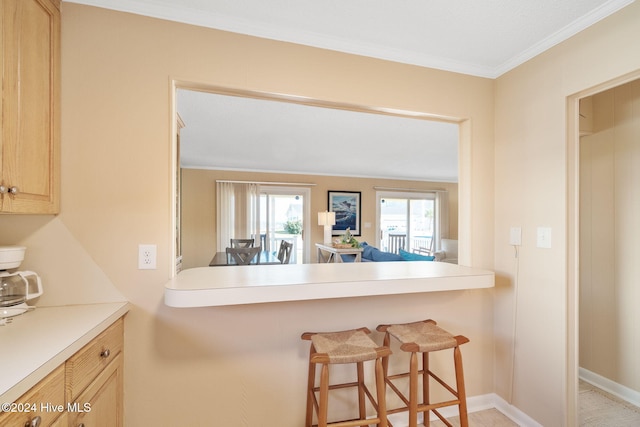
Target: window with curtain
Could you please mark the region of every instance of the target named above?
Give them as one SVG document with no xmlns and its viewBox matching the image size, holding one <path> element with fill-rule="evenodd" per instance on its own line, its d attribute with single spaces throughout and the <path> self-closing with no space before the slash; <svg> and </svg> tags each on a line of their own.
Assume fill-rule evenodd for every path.
<svg viewBox="0 0 640 427">
<path fill-rule="evenodd" d="M 242 239 L 255 238 L 259 235 L 259 185 L 255 183 L 241 183 L 220 181 L 216 183 L 217 229 L 217 250 L 220 251 L 229 246 L 231 238 L 236 238 Z M 257 245 L 261 244 L 258 240 Z"/>
</svg>

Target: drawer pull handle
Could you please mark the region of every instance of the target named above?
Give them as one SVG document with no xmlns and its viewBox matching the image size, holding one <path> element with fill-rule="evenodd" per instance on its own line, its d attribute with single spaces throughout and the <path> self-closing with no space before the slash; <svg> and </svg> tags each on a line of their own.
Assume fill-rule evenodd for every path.
<svg viewBox="0 0 640 427">
<path fill-rule="evenodd" d="M 107 358 L 110 356 L 110 350 L 108 349 L 104 349 L 100 354 L 101 357 L 106 359 Z"/>
<path fill-rule="evenodd" d="M 28 421 L 25 423 L 25 427 L 39 427 L 41 423 L 41 417 L 39 416 L 37 416 Z"/>
</svg>

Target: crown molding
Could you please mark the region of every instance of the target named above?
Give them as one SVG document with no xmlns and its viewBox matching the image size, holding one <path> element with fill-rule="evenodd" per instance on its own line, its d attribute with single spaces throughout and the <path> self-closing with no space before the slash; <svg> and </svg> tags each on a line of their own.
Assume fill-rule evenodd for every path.
<svg viewBox="0 0 640 427">
<path fill-rule="evenodd" d="M 176 8 L 163 5 L 153 4 L 138 0 L 63 0 L 64 2 L 81 4 L 141 15 L 193 25 L 275 40 L 396 62 L 487 78 L 496 78 L 540 54 L 630 4 L 636 0 L 610 0 L 589 13 L 496 67 L 462 62 L 440 57 L 431 56 L 416 52 L 382 47 L 375 45 L 337 38 L 311 32 L 299 31 L 259 24 L 219 14 L 205 13 L 199 10 L 184 8 Z"/>
</svg>

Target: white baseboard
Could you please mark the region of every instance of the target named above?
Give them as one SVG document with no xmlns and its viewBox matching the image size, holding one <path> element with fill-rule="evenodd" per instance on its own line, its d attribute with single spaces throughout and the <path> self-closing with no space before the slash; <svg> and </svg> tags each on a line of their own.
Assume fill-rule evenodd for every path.
<svg viewBox="0 0 640 427">
<path fill-rule="evenodd" d="M 508 403 L 496 394 L 491 393 L 484 395 L 471 397 L 467 398 L 467 405 L 468 413 L 472 413 L 494 408 L 498 410 L 517 424 L 522 427 L 543 427 L 541 425 L 521 411 Z M 388 417 L 390 422 L 397 427 L 408 427 L 407 419 L 407 412 L 393 414 Z M 440 409 L 440 413 L 446 418 L 458 416 L 458 410 L 457 406 L 453 406 Z M 419 414 L 418 421 L 420 424 L 422 421 L 422 414 Z M 438 418 L 432 414 L 431 419 L 432 421 Z"/>
<path fill-rule="evenodd" d="M 640 392 L 636 391 L 593 372 L 583 368 L 579 368 L 579 378 L 584 381 L 597 387 L 615 396 L 628 402 L 633 405 L 640 407 Z"/>
</svg>

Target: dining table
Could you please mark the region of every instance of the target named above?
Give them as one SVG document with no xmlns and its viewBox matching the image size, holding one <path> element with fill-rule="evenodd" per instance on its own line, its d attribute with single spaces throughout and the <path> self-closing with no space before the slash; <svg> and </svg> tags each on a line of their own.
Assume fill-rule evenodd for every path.
<svg viewBox="0 0 640 427">
<path fill-rule="evenodd" d="M 250 263 L 250 265 L 255 265 L 259 264 L 264 265 L 270 265 L 281 264 L 281 261 L 278 259 L 276 254 L 270 251 L 261 251 L 254 257 Z M 217 252 L 212 259 L 209 264 L 209 266 L 229 266 L 238 265 L 233 258 L 227 255 L 226 251 L 221 252 Z M 257 262 L 259 258 L 259 263 Z"/>
</svg>

